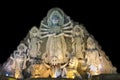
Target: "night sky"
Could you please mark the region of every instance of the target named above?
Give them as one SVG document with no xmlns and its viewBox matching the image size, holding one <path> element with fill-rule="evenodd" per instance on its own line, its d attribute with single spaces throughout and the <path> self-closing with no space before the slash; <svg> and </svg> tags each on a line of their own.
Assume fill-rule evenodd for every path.
<svg viewBox="0 0 120 80">
<path fill-rule="evenodd" d="M 77 22 L 84 24 L 84 25 L 89 33 L 93 35 L 98 42 L 102 47 L 102 48 L 105 52 L 108 57 L 109 55 L 109 57 L 112 62 L 112 64 L 118 68 L 118 72 L 120 73 L 120 60 L 119 53 L 120 55 L 119 42 L 119 35 L 118 35 L 120 31 L 117 30 L 119 30 L 118 27 L 120 27 L 120 25 L 118 22 L 119 18 L 118 17 L 118 9 L 117 4 L 116 4 L 112 2 L 108 3 L 102 2 L 97 2 L 90 4 L 92 3 L 86 2 L 75 2 L 69 3 L 56 0 L 53 1 L 44 3 L 42 2 L 32 2 L 30 5 L 29 2 L 25 3 L 20 2 L 18 3 L 16 2 L 11 4 L 7 3 L 3 3 L 4 5 L 0 7 L 0 64 L 1 64 L 7 60 L 7 59 L 10 55 L 17 47 L 21 40 L 23 40 L 26 36 L 28 32 L 32 27 L 32 26 L 36 26 L 39 27 L 40 23 L 40 22 L 46 15 L 49 9 L 53 8 L 54 7 L 58 7 L 62 9 L 67 15 L 71 17 L 71 19 Z"/>
</svg>

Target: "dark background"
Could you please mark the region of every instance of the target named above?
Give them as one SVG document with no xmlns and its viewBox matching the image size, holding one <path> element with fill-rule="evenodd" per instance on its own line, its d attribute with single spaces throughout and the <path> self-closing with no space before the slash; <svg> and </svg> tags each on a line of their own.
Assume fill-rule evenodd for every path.
<svg viewBox="0 0 120 80">
<path fill-rule="evenodd" d="M 119 48 L 119 31 L 118 27 L 120 27 L 118 15 L 119 14 L 118 11 L 119 11 L 117 3 L 113 2 L 77 2 L 75 1 L 71 3 L 69 2 L 55 0 L 50 2 L 46 2 L 48 1 L 42 2 L 26 2 L 28 3 L 22 2 L 14 2 L 8 3 L 10 2 L 0 3 L 2 4 L 0 8 L 0 64 L 1 64 L 7 60 L 7 59 L 13 51 L 14 50 L 18 47 L 17 46 L 20 42 L 22 40 L 25 38 L 28 32 L 34 25 L 38 27 L 39 27 L 40 22 L 46 15 L 49 9 L 53 8 L 54 7 L 60 7 L 67 15 L 71 17 L 71 19 L 77 22 L 84 24 L 84 25 L 90 34 L 92 34 L 98 42 L 102 47 L 102 48 L 106 53 L 107 57 L 108 55 L 114 66 L 115 66 L 118 68 L 118 72 L 120 72 L 120 62 L 119 53 L 120 55 Z"/>
</svg>

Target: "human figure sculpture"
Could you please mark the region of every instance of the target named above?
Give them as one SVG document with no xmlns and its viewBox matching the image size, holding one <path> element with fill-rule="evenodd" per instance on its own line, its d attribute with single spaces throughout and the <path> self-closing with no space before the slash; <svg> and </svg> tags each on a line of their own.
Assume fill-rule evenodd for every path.
<svg viewBox="0 0 120 80">
<path fill-rule="evenodd" d="M 78 25 L 76 25 L 73 29 L 73 45 L 72 43 L 73 54 L 78 58 L 82 58 L 80 59 L 84 58 L 83 49 L 84 49 L 83 36 L 84 36 L 82 28 Z"/>
<path fill-rule="evenodd" d="M 99 73 L 98 64 L 99 66 L 100 62 L 99 50 L 96 44 L 97 44 L 93 39 L 92 37 L 88 37 L 87 42 L 87 46 L 85 58 L 87 59 L 87 64 L 89 65 L 91 74 L 94 75 L 98 75 Z"/>
<path fill-rule="evenodd" d="M 12 67 L 13 61 L 11 58 L 9 58 L 6 63 L 3 64 L 2 66 L 3 66 L 0 71 L 0 75 L 3 74 L 6 76 L 9 76 L 14 77 L 14 71 Z"/>
<path fill-rule="evenodd" d="M 41 55 L 40 49 L 40 45 L 41 41 L 39 37 L 40 33 L 39 35 L 39 30 L 35 27 L 34 27 L 30 30 L 29 34 L 30 32 L 30 39 L 28 39 L 29 47 L 29 53 L 30 57 L 34 58 L 38 56 L 39 55 Z"/>
<path fill-rule="evenodd" d="M 47 34 L 43 37 L 47 36 L 45 37 L 49 37 L 48 38 L 46 45 L 46 50 L 45 54 L 48 56 L 45 58 L 48 58 L 48 61 L 46 62 L 51 63 L 50 61 L 53 61 L 51 60 L 56 58 L 54 57 L 58 58 L 56 60 L 56 62 L 53 60 L 56 64 L 61 63 L 65 63 L 68 59 L 69 58 L 65 56 L 68 55 L 66 44 L 64 37 L 64 33 L 62 32 L 62 28 L 64 24 L 64 18 L 62 14 L 58 11 L 57 10 L 55 11 L 52 12 L 52 11 L 47 15 L 49 15 L 47 21 L 48 25 L 45 25 L 49 28 L 48 31 L 49 34 Z M 41 33 L 43 33 L 42 31 Z M 52 63 L 53 65 L 53 62 Z"/>
<path fill-rule="evenodd" d="M 23 78 L 22 71 L 22 70 L 26 68 L 26 64 L 27 58 L 26 52 L 23 52 L 27 50 L 25 49 L 27 49 L 24 44 L 20 44 L 18 47 L 17 51 L 14 51 L 13 56 L 9 57 L 13 60 L 12 69 L 14 69 L 14 74 L 15 78 Z"/>
<path fill-rule="evenodd" d="M 116 68 L 114 67 L 113 66 L 111 62 L 107 56 L 104 55 L 106 54 L 102 51 L 100 51 L 100 66 L 99 64 L 100 73 L 107 73 L 105 74 L 112 73 L 116 73 Z"/>
</svg>

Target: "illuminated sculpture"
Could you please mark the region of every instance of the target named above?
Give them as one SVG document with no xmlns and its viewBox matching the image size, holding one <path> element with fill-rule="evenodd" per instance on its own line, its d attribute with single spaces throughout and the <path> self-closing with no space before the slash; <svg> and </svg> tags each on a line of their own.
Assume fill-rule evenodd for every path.
<svg viewBox="0 0 120 80">
<path fill-rule="evenodd" d="M 111 73 L 116 73 L 116 68 L 112 66 L 112 64 L 109 59 L 101 49 L 97 42 L 96 41 L 93 37 L 93 36 L 88 33 L 84 26 L 74 22 L 60 9 L 58 8 L 53 8 L 48 12 L 47 17 L 46 17 L 41 21 L 40 28 L 38 28 L 34 26 L 29 32 L 26 38 L 21 42 L 16 51 L 12 54 L 8 60 L 3 66 L 1 70 L 1 74 L 4 75 L 13 77 L 18 78 L 25 78 L 28 74 L 27 78 L 48 78 L 48 77 L 52 78 L 56 78 L 60 77 L 65 78 L 73 78 L 77 77 L 81 79 L 82 79 L 83 75 L 87 75 L 89 79 L 91 75 L 95 75 Z"/>
</svg>

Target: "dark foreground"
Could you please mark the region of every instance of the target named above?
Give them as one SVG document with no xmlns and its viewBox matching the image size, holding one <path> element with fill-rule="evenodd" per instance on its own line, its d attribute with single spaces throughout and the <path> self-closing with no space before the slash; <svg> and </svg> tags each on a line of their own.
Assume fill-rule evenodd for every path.
<svg viewBox="0 0 120 80">
<path fill-rule="evenodd" d="M 95 76 L 94 76 L 90 79 L 81 79 L 84 80 L 120 80 L 120 74 L 101 74 L 103 75 Z M 40 78 L 32 79 L 34 78 L 30 79 L 16 79 L 11 77 L 1 76 L 0 75 L 0 80 L 81 80 L 77 78 L 73 79 L 59 78 L 54 79 L 56 78 Z"/>
</svg>

